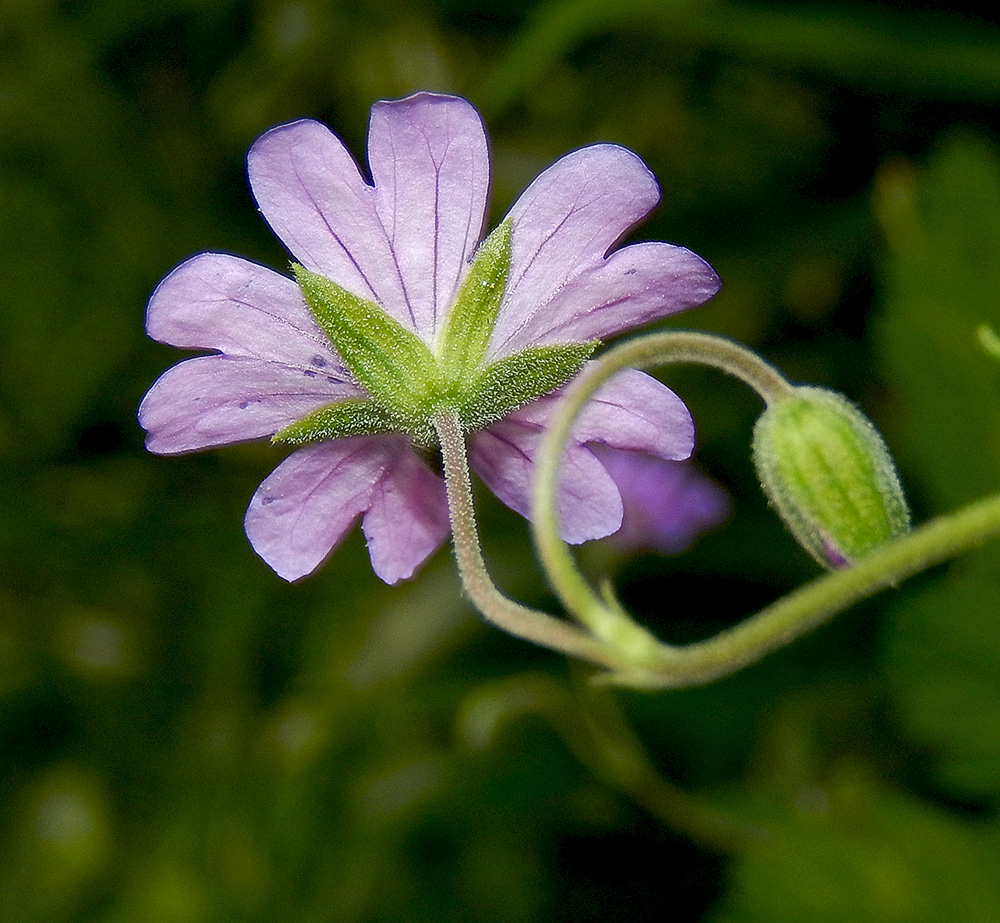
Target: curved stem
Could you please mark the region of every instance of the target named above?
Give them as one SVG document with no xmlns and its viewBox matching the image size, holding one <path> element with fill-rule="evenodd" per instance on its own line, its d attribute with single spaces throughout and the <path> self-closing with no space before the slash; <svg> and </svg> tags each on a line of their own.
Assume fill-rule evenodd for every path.
<svg viewBox="0 0 1000 923">
<path fill-rule="evenodd" d="M 562 731 L 566 743 L 582 762 L 614 788 L 627 795 L 652 816 L 671 829 L 686 836 L 706 849 L 722 854 L 738 852 L 767 835 L 767 831 L 741 822 L 703 794 L 685 790 L 662 774 L 624 714 L 616 698 L 590 684 L 584 685 L 578 682 L 572 718 L 583 726 L 576 739 L 570 736 L 569 729 Z"/>
<path fill-rule="evenodd" d="M 703 334 L 663 333 L 618 346 L 580 376 L 567 391 L 561 411 L 547 435 L 540 456 L 534 499 L 533 524 L 536 546 L 552 586 L 566 608 L 610 646 L 619 648 L 630 668 L 608 678 L 612 682 L 654 688 L 700 685 L 734 672 L 808 632 L 847 607 L 926 568 L 971 549 L 1000 534 L 1000 493 L 930 522 L 900 538 L 878 548 L 850 567 L 826 574 L 712 639 L 685 646 L 666 645 L 633 621 L 609 594 L 598 596 L 578 571 L 568 547 L 559 536 L 556 506 L 559 464 L 575 418 L 595 391 L 621 369 L 678 361 L 694 361 L 716 366 L 750 383 L 768 401 L 790 386 L 776 372 L 733 343 Z"/>
<path fill-rule="evenodd" d="M 568 547 L 560 538 L 556 510 L 556 498 L 562 451 L 577 415 L 598 388 L 626 367 L 642 368 L 657 364 L 691 362 L 711 365 L 740 379 L 756 391 L 768 403 L 790 391 L 793 387 L 775 369 L 747 349 L 717 336 L 693 332 L 674 331 L 658 334 L 651 334 L 615 347 L 586 369 L 567 390 L 558 414 L 545 439 L 539 461 L 532 516 L 536 546 L 554 589 L 566 608 L 575 615 L 599 637 L 629 650 L 634 657 L 647 657 L 660 642 L 635 623 L 615 604 L 609 611 L 609 600 L 598 597 L 577 570 Z"/>
<path fill-rule="evenodd" d="M 660 645 L 654 662 L 642 671 L 647 684 L 660 688 L 700 685 L 733 673 L 796 639 L 857 602 L 895 585 L 912 575 L 979 546 L 1000 534 L 1000 494 L 995 494 L 952 513 L 930 521 L 907 535 L 880 547 L 850 567 L 828 573 L 797 590 L 733 627 L 708 640 L 684 646 Z"/>
<path fill-rule="evenodd" d="M 433 422 L 441 447 L 455 554 L 463 585 L 473 603 L 486 619 L 509 633 L 564 653 L 616 671 L 629 668 L 627 663 L 614 651 L 571 623 L 522 605 L 503 596 L 490 579 L 482 556 L 475 516 L 464 436 L 457 414 L 448 408 L 436 412 Z"/>
<path fill-rule="evenodd" d="M 602 357 L 601 361 L 608 361 L 616 367 L 609 375 L 626 366 L 641 368 L 657 364 L 689 362 L 712 366 L 739 379 L 755 391 L 768 403 L 793 391 L 793 386 L 775 368 L 755 354 L 739 344 L 716 335 L 687 331 L 671 331 L 650 334 L 617 346 Z"/>
</svg>

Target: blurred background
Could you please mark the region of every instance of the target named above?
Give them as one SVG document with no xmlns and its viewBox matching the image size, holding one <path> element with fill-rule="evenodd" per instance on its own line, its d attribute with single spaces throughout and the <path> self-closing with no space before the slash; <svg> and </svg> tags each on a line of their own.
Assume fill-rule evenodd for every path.
<svg viewBox="0 0 1000 923">
<path fill-rule="evenodd" d="M 833 386 L 857 401 L 888 438 L 918 521 L 995 490 L 1000 482 L 1000 365 L 977 345 L 978 324 L 1000 325 L 1000 21 L 966 3 L 601 0 L 22 0 L 0 6 L 0 909 L 2 920 L 110 923 L 476 921 L 994 921 L 1000 918 L 1000 546 L 992 546 L 885 593 L 753 668 L 703 689 L 652 694 L 600 692 L 560 658 L 486 628 L 461 598 L 448 551 L 440 552 L 414 582 L 389 589 L 372 575 L 358 530 L 313 579 L 287 586 L 252 553 L 241 528 L 248 497 L 284 452 L 258 444 L 169 459 L 145 454 L 134 412 L 147 386 L 181 354 L 144 338 L 143 307 L 154 285 L 176 264 L 201 249 L 234 252 L 284 270 L 288 257 L 257 215 L 244 180 L 244 152 L 268 126 L 302 116 L 323 119 L 361 156 L 371 102 L 424 89 L 462 93 L 483 112 L 493 141 L 493 221 L 539 171 L 570 148 L 612 140 L 638 151 L 661 180 L 664 204 L 636 236 L 680 242 L 708 258 L 726 284 L 715 302 L 668 322 L 742 339 L 797 380 Z M 699 428 L 698 464 L 730 492 L 731 520 L 675 558 L 598 543 L 581 553 L 589 571 L 614 574 L 623 599 L 666 640 L 701 639 L 817 574 L 765 506 L 748 461 L 757 398 L 716 373 L 674 369 L 663 376 L 690 404 Z M 555 606 L 533 562 L 526 525 L 484 492 L 479 496 L 487 558 L 501 587 L 534 606 Z"/>
</svg>

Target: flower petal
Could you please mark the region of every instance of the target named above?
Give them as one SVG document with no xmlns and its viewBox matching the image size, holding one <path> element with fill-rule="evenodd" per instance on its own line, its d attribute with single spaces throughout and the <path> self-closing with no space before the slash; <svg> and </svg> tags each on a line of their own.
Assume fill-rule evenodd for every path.
<svg viewBox="0 0 1000 923">
<path fill-rule="evenodd" d="M 634 369 L 624 369 L 601 387 L 580 413 L 573 427 L 572 440 L 578 443 L 598 443 L 621 449 L 643 451 L 671 461 L 688 458 L 694 446 L 694 425 L 687 407 L 675 393 L 651 376 Z M 540 428 L 547 427 L 552 414 L 556 412 L 563 389 L 559 389 L 514 412 L 517 418 Z"/>
<path fill-rule="evenodd" d="M 368 140 L 368 155 L 375 187 L 376 209 L 390 241 L 417 331 L 428 344 L 433 344 L 435 334 L 455 296 L 461 278 L 482 234 L 489 182 L 489 159 L 484 125 L 475 109 L 463 99 L 421 92 L 402 100 L 376 103 L 372 108 Z"/>
<path fill-rule="evenodd" d="M 490 349 L 490 359 L 508 352 L 507 343 L 557 291 L 583 271 L 597 264 L 614 244 L 659 201 L 659 189 L 654 177 L 638 156 L 622 147 L 602 143 L 571 152 L 537 177 L 512 207 L 512 258 L 510 279 Z"/>
<path fill-rule="evenodd" d="M 372 490 L 370 507 L 364 516 L 363 527 L 374 572 L 389 585 L 411 577 L 420 565 L 445 541 L 450 531 L 445 484 L 408 448 L 399 453 Z"/>
<path fill-rule="evenodd" d="M 472 466 L 494 494 L 509 507 L 527 518 L 530 514 L 536 461 L 544 430 L 533 421 L 520 417 L 520 410 L 473 436 L 470 454 Z M 560 491 L 557 503 L 561 534 L 564 540 L 573 544 L 610 535 L 621 526 L 623 510 L 618 490 L 610 476 L 589 449 L 577 443 L 571 443 L 566 451 L 560 473 Z"/>
<path fill-rule="evenodd" d="M 623 506 L 617 485 L 589 447 L 595 443 L 619 449 L 644 451 L 665 459 L 687 459 L 694 445 L 694 427 L 689 413 L 682 401 L 660 382 L 637 370 L 625 369 L 603 386 L 578 417 L 561 466 L 558 508 L 561 535 L 567 542 L 576 543 L 609 535 L 621 527 Z M 561 389 L 534 401 L 473 436 L 470 455 L 473 467 L 491 490 L 507 505 L 528 518 L 530 514 L 536 460 L 540 442 L 559 403 Z"/>
<path fill-rule="evenodd" d="M 255 142 L 248 155 L 248 173 L 253 194 L 266 220 L 294 257 L 310 270 L 320 274 L 359 297 L 378 302 L 394 319 L 415 330 L 415 317 L 406 296 L 389 239 L 377 213 L 374 188 L 364 181 L 353 158 L 340 140 L 326 126 L 311 120 L 302 120 L 271 129 Z"/>
<path fill-rule="evenodd" d="M 395 439 L 360 437 L 322 443 L 299 450 L 287 458 L 265 479 L 252 498 L 245 517 L 246 533 L 256 553 L 280 576 L 289 581 L 301 578 L 313 572 L 343 538 L 357 517 L 369 507 L 373 490 L 397 451 L 406 446 Z"/>
<path fill-rule="evenodd" d="M 301 370 L 277 363 L 248 358 L 214 355 L 189 359 L 170 368 L 157 380 L 142 401 L 138 413 L 139 424 L 148 432 L 146 446 L 149 451 L 160 454 L 177 454 L 269 436 L 320 407 L 345 398 L 366 396 L 360 388 L 314 369 Z"/>
<path fill-rule="evenodd" d="M 666 460 L 646 453 L 615 450 L 604 446 L 594 446 L 592 450 L 617 484 L 623 501 L 624 513 L 622 528 L 611 538 L 615 545 L 627 551 L 647 549 L 673 555 L 685 551 L 700 534 L 721 524 L 732 510 L 728 493 L 717 483 L 701 473 L 691 462 Z"/>
<path fill-rule="evenodd" d="M 150 299 L 146 317 L 147 332 L 153 339 L 182 348 L 216 349 L 227 355 L 273 360 L 304 368 L 323 368 L 326 374 L 346 375 L 329 339 L 316 324 L 295 281 L 271 270 L 237 257 L 218 253 L 202 253 L 181 264 L 160 282 Z"/>
<path fill-rule="evenodd" d="M 662 242 L 646 242 L 625 247 L 583 271 L 552 294 L 522 326 L 511 335 L 502 350 L 513 351 L 532 345 L 602 339 L 651 322 L 673 313 L 702 304 L 716 294 L 721 284 L 714 270 L 700 257 L 685 248 Z"/>
</svg>

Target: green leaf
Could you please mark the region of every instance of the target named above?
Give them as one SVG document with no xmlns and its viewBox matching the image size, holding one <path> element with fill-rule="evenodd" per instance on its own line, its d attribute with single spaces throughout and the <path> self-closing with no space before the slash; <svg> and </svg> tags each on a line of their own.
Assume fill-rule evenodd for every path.
<svg viewBox="0 0 1000 923">
<path fill-rule="evenodd" d="M 638 34 L 676 46 L 724 48 L 777 65 L 780 70 L 822 72 L 837 82 L 865 88 L 902 89 L 915 93 L 996 102 L 1000 90 L 1000 43 L 995 29 L 980 23 L 913 9 L 894 11 L 870 4 L 838 10 L 836 6 L 773 6 L 708 2 L 704 0 L 620 0 L 614 4 L 601 0 L 570 0 L 541 4 L 493 68 L 483 94 L 497 113 L 535 92 L 544 92 L 544 77 L 590 39 L 616 32 Z"/>
<path fill-rule="evenodd" d="M 1000 800 L 1000 634 L 997 630 L 997 614 L 1000 610 L 1000 591 L 991 575 L 955 574 L 900 600 L 891 608 L 886 635 L 886 668 L 898 718 L 909 738 L 930 755 L 938 781 L 960 800 Z"/>
<path fill-rule="evenodd" d="M 272 442 L 293 445 L 346 437 L 399 431 L 402 427 L 401 422 L 392 417 L 381 405 L 366 399 L 349 399 L 323 407 L 279 431 L 272 438 Z"/>
<path fill-rule="evenodd" d="M 946 510 L 995 490 L 1000 482 L 1000 366 L 984 348 L 983 327 L 1000 330 L 1000 156 L 991 142 L 960 133 L 943 140 L 920 168 L 896 161 L 884 167 L 875 188 L 875 206 L 886 241 L 884 293 L 877 331 L 886 379 L 896 397 L 889 438 L 903 469 L 911 472 L 931 511 Z M 908 736 L 930 755 L 939 780 L 961 799 L 1000 797 L 1000 644 L 996 615 L 1000 608 L 1000 557 L 995 542 L 964 558 L 938 582 L 906 592 L 892 608 L 885 661 L 899 718 Z"/>
<path fill-rule="evenodd" d="M 877 683 L 852 684 L 841 680 L 798 688 L 780 701 L 772 701 L 768 726 L 757 728 L 757 749 L 752 758 L 753 772 L 745 784 L 715 790 L 713 799 L 721 814 L 746 830 L 746 839 L 736 847 L 725 895 L 707 916 L 709 923 L 844 923 L 920 923 L 945 920 L 993 922 L 1000 902 L 1000 866 L 996 830 L 963 812 L 947 810 L 907 791 L 882 774 L 898 774 L 899 753 L 885 736 Z"/>
<path fill-rule="evenodd" d="M 506 220 L 496 228 L 480 246 L 446 321 L 440 347 L 441 360 L 446 380 L 459 387 L 474 376 L 485 354 L 509 277 L 511 246 L 511 224 Z"/>
<path fill-rule="evenodd" d="M 434 397 L 441 391 L 436 361 L 428 346 L 414 333 L 406 329 L 376 304 L 352 294 L 327 278 L 295 265 L 293 269 L 306 301 L 318 323 L 330 338 L 344 362 L 361 385 L 390 416 L 411 426 L 420 426 L 427 420 Z"/>
<path fill-rule="evenodd" d="M 467 399 L 459 409 L 463 425 L 468 429 L 481 428 L 563 384 L 576 374 L 600 343 L 596 340 L 585 343 L 553 345 L 530 348 L 504 358 L 488 366 L 479 373 Z"/>
<path fill-rule="evenodd" d="M 767 833 L 732 863 L 728 893 L 706 918 L 712 923 L 787 923 L 794 920 L 815 923 L 921 923 L 948 920 L 983 923 L 994 921 L 1000 901 L 1000 873 L 995 840 L 984 827 L 951 815 L 903 793 L 879 785 L 855 765 L 836 766 L 830 778 L 801 789 L 797 800 L 755 818 Z"/>
<path fill-rule="evenodd" d="M 1000 467 L 1000 365 L 984 353 L 977 331 L 983 323 L 1000 330 L 1000 190 L 1000 158 L 994 148 L 970 136 L 957 136 L 940 145 L 922 170 L 898 163 L 885 167 L 876 185 L 875 206 L 886 240 L 888 255 L 882 287 L 884 294 L 876 333 L 886 376 L 898 399 L 898 408 L 886 421 L 893 430 L 886 434 L 902 467 L 918 476 L 935 509 L 948 509 L 996 489 Z"/>
</svg>

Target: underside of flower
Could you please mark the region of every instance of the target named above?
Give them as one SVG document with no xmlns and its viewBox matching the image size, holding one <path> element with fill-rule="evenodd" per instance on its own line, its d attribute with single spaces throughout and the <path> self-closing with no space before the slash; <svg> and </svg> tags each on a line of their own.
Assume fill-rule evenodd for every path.
<svg viewBox="0 0 1000 923">
<path fill-rule="evenodd" d="M 505 504 L 527 516 L 540 442 L 565 383 L 581 369 L 599 341 L 708 300 L 719 288 L 718 278 L 700 256 L 662 241 L 615 247 L 659 200 L 657 182 L 636 154 L 612 144 L 597 144 L 567 154 L 530 184 L 495 231 L 481 241 L 489 186 L 488 144 L 479 114 L 463 99 L 422 93 L 373 106 L 368 139 L 369 182 L 341 141 L 321 124 L 307 119 L 274 128 L 257 140 L 248 156 L 248 178 L 259 209 L 294 258 L 294 279 L 225 254 L 201 253 L 176 268 L 156 289 L 147 308 L 147 330 L 153 338 L 178 347 L 211 351 L 170 368 L 149 391 L 138 412 L 149 450 L 167 455 L 265 437 L 297 448 L 259 486 L 244 521 L 252 546 L 279 575 L 292 581 L 315 571 L 360 516 L 374 570 L 389 583 L 409 577 L 449 535 L 445 484 L 426 460 L 434 415 L 443 408 L 455 414 L 466 435 L 472 468 Z M 591 447 L 678 460 L 690 455 L 694 427 L 684 404 L 656 379 L 629 370 L 607 384 L 581 415 L 566 452 L 559 506 L 563 536 L 573 543 L 606 536 L 621 527 L 623 507 L 618 485 Z"/>
<path fill-rule="evenodd" d="M 511 255 L 511 225 L 505 220 L 479 247 L 447 316 L 434 349 L 372 301 L 362 299 L 319 274 L 298 265 L 293 266 L 301 292 L 314 317 L 358 384 L 367 392 L 369 399 L 330 403 L 274 434 L 273 441 L 296 444 L 397 431 L 407 433 L 418 446 L 434 444 L 433 415 L 444 407 L 455 411 L 467 433 L 484 427 L 565 383 L 576 374 L 598 345 L 597 341 L 529 347 L 483 364 L 508 281 Z"/>
</svg>

